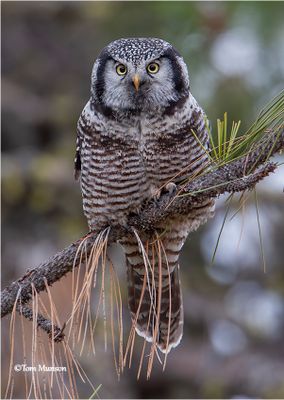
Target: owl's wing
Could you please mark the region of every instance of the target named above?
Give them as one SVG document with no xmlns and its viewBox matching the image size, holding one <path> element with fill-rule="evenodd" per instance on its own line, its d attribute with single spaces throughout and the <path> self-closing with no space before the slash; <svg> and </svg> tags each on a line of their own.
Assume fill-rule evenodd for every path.
<svg viewBox="0 0 284 400">
<path fill-rule="evenodd" d="M 77 129 L 76 150 L 74 162 L 74 176 L 77 181 L 80 177 L 81 173 L 82 159 L 82 151 L 86 127 L 87 123 L 86 118 L 88 117 L 88 113 L 86 116 L 86 113 L 88 110 L 89 103 L 88 102 L 78 120 Z"/>
<path fill-rule="evenodd" d="M 205 128 L 207 132 L 208 136 L 207 135 L 206 148 L 210 153 L 211 149 L 211 144 L 210 137 L 212 137 L 212 125 L 211 121 L 203 111 L 203 116 L 205 123 Z"/>
<path fill-rule="evenodd" d="M 82 137 L 80 133 L 79 128 L 77 131 L 76 150 L 74 162 L 74 176 L 76 180 L 78 180 L 80 176 L 81 172 L 81 156 L 80 152 L 81 152 L 82 141 Z"/>
<path fill-rule="evenodd" d="M 74 175 L 76 180 L 78 180 L 81 174 L 82 161 L 84 161 L 84 151 L 87 139 L 85 138 L 90 136 L 94 137 L 98 132 L 94 129 L 92 125 L 92 121 L 95 117 L 94 111 L 91 107 L 90 101 L 88 101 L 81 114 L 77 124 L 77 133 L 76 148 L 76 152 L 74 162 Z"/>
</svg>

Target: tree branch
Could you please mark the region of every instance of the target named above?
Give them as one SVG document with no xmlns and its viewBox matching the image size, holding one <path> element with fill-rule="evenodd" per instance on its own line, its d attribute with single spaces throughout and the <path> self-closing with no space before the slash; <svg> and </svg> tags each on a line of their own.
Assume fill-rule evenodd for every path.
<svg viewBox="0 0 284 400">
<path fill-rule="evenodd" d="M 65 323 L 62 328 L 60 328 L 42 315 L 43 314 L 37 313 L 36 317 L 37 319 L 37 326 L 39 327 L 48 334 L 50 338 L 54 340 L 54 342 L 60 342 L 64 340 L 65 335 L 63 332 L 65 327 Z M 17 311 L 27 319 L 31 321 L 33 321 L 34 315 L 33 310 L 26 306 L 21 304 L 17 304 L 17 308 L 16 306 Z"/>
<path fill-rule="evenodd" d="M 185 185 L 178 187 L 176 192 L 170 195 L 166 193 L 162 194 L 158 201 L 147 202 L 139 214 L 130 216 L 126 227 L 118 226 L 112 227 L 109 237 L 109 243 L 114 242 L 136 229 L 138 233 L 151 232 L 163 221 L 176 214 L 185 215 L 205 201 L 226 193 L 240 192 L 253 189 L 257 183 L 276 169 L 278 164 L 267 160 L 274 154 L 284 149 L 284 128 L 276 134 L 272 132 L 261 141 L 246 155 L 225 165 L 217 167 L 206 173 L 193 179 Z M 85 253 L 89 255 L 98 232 L 92 231 L 86 236 L 78 240 L 56 254 L 47 261 L 35 268 L 27 271 L 25 275 L 13 282 L 1 292 L 1 318 L 12 312 L 18 294 L 20 289 L 19 303 L 24 304 L 31 300 L 33 289 L 39 292 L 46 290 L 46 284 L 50 286 L 80 264 L 80 259 L 75 255 L 83 239 L 87 238 L 84 249 Z M 31 320 L 33 315 L 25 308 L 21 313 Z M 63 333 L 58 327 L 56 333 Z"/>
</svg>

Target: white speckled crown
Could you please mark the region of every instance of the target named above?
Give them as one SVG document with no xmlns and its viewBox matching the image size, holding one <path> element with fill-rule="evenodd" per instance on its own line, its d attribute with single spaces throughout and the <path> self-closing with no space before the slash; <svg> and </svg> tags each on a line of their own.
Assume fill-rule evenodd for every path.
<svg viewBox="0 0 284 400">
<path fill-rule="evenodd" d="M 142 59 L 146 60 L 151 59 L 158 57 L 167 49 L 172 46 L 167 42 L 161 39 L 155 38 L 124 38 L 113 41 L 107 47 L 108 51 L 112 57 L 120 59 L 124 59 L 133 63 L 140 61 Z"/>
</svg>

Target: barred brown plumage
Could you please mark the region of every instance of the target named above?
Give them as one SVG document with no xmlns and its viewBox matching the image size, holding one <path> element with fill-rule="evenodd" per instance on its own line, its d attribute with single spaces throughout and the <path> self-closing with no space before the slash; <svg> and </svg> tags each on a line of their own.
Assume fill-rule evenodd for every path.
<svg viewBox="0 0 284 400">
<path fill-rule="evenodd" d="M 158 196 L 162 188 L 167 188 L 169 182 L 175 183 L 188 179 L 194 174 L 208 167 L 209 138 L 204 113 L 190 92 L 187 68 L 182 58 L 170 44 L 160 39 L 143 39 L 136 38 L 116 40 L 104 49 L 95 63 L 92 74 L 91 97 L 84 109 L 78 123 L 78 131 L 75 164 L 75 177 L 80 175 L 84 212 L 87 218 L 90 229 L 103 229 L 109 226 L 125 223 L 130 213 L 139 211 L 144 202 Z M 213 214 L 214 200 L 205 202 L 185 217 L 175 216 L 160 226 L 157 231 L 138 237 L 135 231 L 120 241 L 126 256 L 128 286 L 129 306 L 136 330 L 141 336 L 157 345 L 161 351 L 167 353 L 180 342 L 183 330 L 183 310 L 178 261 L 181 249 L 189 233 L 207 220 Z M 146 66 L 154 60 L 158 65 L 158 71 L 151 75 Z M 115 71 L 118 64 L 126 65 L 126 74 L 122 76 Z"/>
</svg>

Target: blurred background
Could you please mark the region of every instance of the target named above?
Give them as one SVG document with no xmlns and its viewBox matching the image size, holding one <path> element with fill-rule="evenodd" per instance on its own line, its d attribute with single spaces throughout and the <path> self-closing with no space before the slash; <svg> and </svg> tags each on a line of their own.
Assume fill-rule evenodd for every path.
<svg viewBox="0 0 284 400">
<path fill-rule="evenodd" d="M 21 276 L 27 268 L 33 267 L 86 233 L 87 226 L 82 210 L 79 185 L 72 179 L 77 120 L 89 96 L 91 68 L 100 50 L 111 41 L 120 37 L 147 36 L 160 37 L 172 43 L 184 57 L 189 67 L 192 92 L 207 113 L 215 130 L 217 118 L 228 112 L 229 120 L 242 121 L 241 128 L 243 132 L 256 117 L 259 110 L 284 87 L 284 31 L 283 2 L 14 2 L 4 1 L 2 7 L 2 286 Z M 240 209 L 239 197 L 233 198 L 213 265 L 211 260 L 228 205 L 225 197 L 218 200 L 215 218 L 189 238 L 183 250 L 181 264 L 185 317 L 184 337 L 180 345 L 169 354 L 165 373 L 157 362 L 150 380 L 146 381 L 144 372 L 138 382 L 136 377 L 140 354 L 134 354 L 133 368 L 125 371 L 119 382 L 116 377 L 112 352 L 99 347 L 96 356 L 77 357 L 97 388 L 100 384 L 99 397 L 104 398 L 284 398 L 284 236 L 283 165 L 277 171 L 258 186 L 257 191 L 266 273 L 262 258 L 254 195 L 248 196 L 244 207 Z M 2 327 L 2 391 L 6 387 L 9 361 L 9 318 L 5 318 Z M 70 283 L 67 278 L 53 287 L 54 300 L 61 304 L 70 304 Z M 127 331 L 129 320 L 125 292 L 125 271 L 121 261 L 118 272 L 124 299 L 124 317 Z M 14 398 L 24 398 L 23 378 L 19 372 L 14 379 Z M 92 390 L 77 379 L 80 398 L 90 398 Z"/>
</svg>

